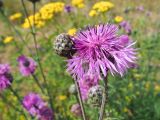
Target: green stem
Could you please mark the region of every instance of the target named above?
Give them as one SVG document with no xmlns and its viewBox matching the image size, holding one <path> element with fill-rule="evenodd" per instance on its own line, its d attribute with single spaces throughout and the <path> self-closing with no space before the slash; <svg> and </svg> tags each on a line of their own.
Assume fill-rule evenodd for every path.
<svg viewBox="0 0 160 120">
<path fill-rule="evenodd" d="M 44 74 L 41 62 L 39 57 L 39 53 L 37 45 L 36 35 L 35 24 L 35 15 L 34 17 L 36 10 L 36 3 L 33 3 L 33 13 L 34 11 L 33 16 L 34 16 L 33 19 L 34 22 L 32 26 L 30 19 L 28 17 L 28 13 L 25 5 L 24 0 L 21 0 L 22 5 L 24 9 L 26 17 L 28 20 L 30 26 L 34 41 L 36 53 L 38 65 L 39 65 L 40 71 L 42 75 L 44 81 L 45 87 L 47 91 L 47 93 L 49 97 L 49 101 L 52 109 L 53 109 L 52 98 L 51 94 L 50 93 L 46 78 Z"/>
<path fill-rule="evenodd" d="M 22 101 L 20 97 L 16 91 L 11 87 L 13 86 L 10 86 L 9 89 L 17 99 L 20 104 L 21 105 L 22 105 Z M 26 119 L 27 120 L 28 120 L 28 119 L 24 111 L 23 110 L 23 114 Z"/>
<path fill-rule="evenodd" d="M 35 74 L 32 74 L 32 76 L 35 81 L 37 85 L 40 89 L 43 94 L 45 94 L 45 90 L 44 92 L 43 88 L 40 83 L 38 79 Z"/>
<path fill-rule="evenodd" d="M 78 100 L 81 108 L 83 120 L 86 120 L 86 116 L 84 106 L 82 99 L 82 98 L 80 90 L 79 84 L 77 80 L 74 80 L 77 91 Z"/>
<path fill-rule="evenodd" d="M 108 87 L 107 83 L 108 85 L 108 80 L 106 76 L 106 79 L 102 80 L 104 81 L 104 89 L 105 87 L 103 94 L 102 102 L 99 114 L 99 119 L 97 120 L 103 120 L 104 115 L 105 111 L 105 108 L 107 101 L 108 94 L 107 96 L 108 89 Z"/>
<path fill-rule="evenodd" d="M 37 43 L 36 34 L 35 23 L 35 19 L 36 7 L 36 3 L 33 3 L 33 16 L 34 14 L 33 21 L 34 21 L 32 29 L 32 36 L 33 34 L 34 41 L 36 52 L 37 59 L 41 73 L 43 78 L 44 82 L 47 92 L 47 93 L 49 97 L 49 101 L 52 109 L 53 111 L 52 97 L 50 93 L 52 92 L 49 91 L 49 87 L 46 79 L 42 65 L 40 60 L 38 48 Z"/>
</svg>

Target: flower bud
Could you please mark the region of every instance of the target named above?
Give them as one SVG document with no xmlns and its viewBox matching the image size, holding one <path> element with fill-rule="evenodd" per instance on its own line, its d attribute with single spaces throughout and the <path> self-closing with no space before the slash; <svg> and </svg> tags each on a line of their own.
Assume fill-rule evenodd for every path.
<svg viewBox="0 0 160 120">
<path fill-rule="evenodd" d="M 96 106 L 100 106 L 102 101 L 104 89 L 104 87 L 100 85 L 96 85 L 98 86 L 94 86 L 89 89 L 88 96 L 88 101 L 90 105 L 96 107 Z"/>
<path fill-rule="evenodd" d="M 81 116 L 82 114 L 81 108 L 79 104 L 77 103 L 78 104 L 73 104 L 71 108 L 71 113 L 72 111 L 73 115 L 77 116 Z"/>
<path fill-rule="evenodd" d="M 73 48 L 74 45 L 72 40 L 71 40 L 70 36 L 64 33 L 61 34 L 57 36 L 55 41 L 54 42 L 54 49 L 57 54 L 64 57 L 68 57 L 68 58 L 72 56 L 75 52 L 75 50 Z"/>
<path fill-rule="evenodd" d="M 69 93 L 72 94 L 76 94 L 77 92 L 75 84 L 72 84 L 69 88 Z"/>
</svg>

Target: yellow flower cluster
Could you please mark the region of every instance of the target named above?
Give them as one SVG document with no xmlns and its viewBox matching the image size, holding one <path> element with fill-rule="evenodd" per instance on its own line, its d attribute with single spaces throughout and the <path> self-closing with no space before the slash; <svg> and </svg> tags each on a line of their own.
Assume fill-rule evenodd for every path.
<svg viewBox="0 0 160 120">
<path fill-rule="evenodd" d="M 41 19 L 41 17 L 40 13 L 36 13 L 35 15 L 31 15 L 27 18 L 25 20 L 23 24 L 22 25 L 23 28 L 30 28 L 31 27 L 30 24 L 33 25 L 34 23 L 34 16 L 35 18 L 35 26 L 38 28 L 43 27 L 45 25 L 45 21 Z"/>
<path fill-rule="evenodd" d="M 10 16 L 9 19 L 13 21 L 14 20 L 16 20 L 22 17 L 22 14 L 18 12 L 19 13 L 16 13 Z"/>
<path fill-rule="evenodd" d="M 77 30 L 76 28 L 72 28 L 68 30 L 68 35 L 73 36 L 76 34 Z"/>
<path fill-rule="evenodd" d="M 43 6 L 39 11 L 41 15 L 41 17 L 43 20 L 47 20 L 51 19 L 54 15 L 55 14 L 63 11 L 64 7 L 64 3 L 60 2 L 53 2 L 55 3 L 50 3 Z"/>
<path fill-rule="evenodd" d="M 44 26 L 46 22 L 47 21 L 53 18 L 55 14 L 56 14 L 63 11 L 64 9 L 64 5 L 66 5 L 62 2 L 51 2 L 53 3 L 49 3 L 43 6 L 39 11 L 40 12 L 38 12 L 34 15 L 32 15 L 25 19 L 24 23 L 22 25 L 23 28 L 30 28 L 30 23 L 31 23 L 32 26 L 34 23 L 34 16 L 35 18 L 35 26 L 38 28 L 40 28 Z M 30 22 L 29 24 L 28 18 L 30 21 Z"/>
<path fill-rule="evenodd" d="M 116 23 L 119 23 L 123 21 L 123 17 L 119 16 L 116 16 L 114 19 Z"/>
<path fill-rule="evenodd" d="M 84 1 L 85 0 L 72 0 L 72 5 L 79 8 L 83 8 L 85 6 Z"/>
<path fill-rule="evenodd" d="M 64 95 L 60 95 L 59 97 L 58 95 L 58 99 L 61 101 L 68 99 L 66 98 L 68 97 Z"/>
<path fill-rule="evenodd" d="M 6 44 L 7 44 L 13 41 L 15 39 L 11 36 L 7 36 L 9 37 L 4 38 L 3 43 Z"/>
<path fill-rule="evenodd" d="M 89 12 L 89 16 L 93 17 L 94 16 L 98 15 L 98 13 L 105 12 L 106 12 L 115 6 L 114 5 L 114 4 L 110 2 L 106 1 L 101 1 L 96 3 L 95 3 L 92 8 L 93 9 Z"/>
<path fill-rule="evenodd" d="M 97 16 L 99 14 L 95 11 L 97 10 L 92 10 L 89 12 L 89 16 L 92 17 Z"/>
</svg>

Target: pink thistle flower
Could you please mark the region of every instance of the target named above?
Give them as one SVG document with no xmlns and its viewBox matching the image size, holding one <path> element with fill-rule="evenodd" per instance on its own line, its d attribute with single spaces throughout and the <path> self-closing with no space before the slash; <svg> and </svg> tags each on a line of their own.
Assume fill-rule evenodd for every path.
<svg viewBox="0 0 160 120">
<path fill-rule="evenodd" d="M 79 80 L 85 76 L 83 75 L 91 75 L 98 76 L 99 79 L 102 79 L 102 75 L 104 77 L 106 77 L 109 70 L 112 75 L 116 73 L 120 74 L 122 76 L 127 70 L 129 68 L 135 64 L 137 58 L 136 55 L 136 50 L 133 46 L 135 43 L 131 41 L 127 35 L 123 35 L 119 36 L 117 35 L 118 29 L 117 25 L 107 24 L 105 25 L 100 25 L 93 27 L 88 27 L 87 29 L 80 31 L 77 35 L 73 37 L 73 41 L 75 45 L 75 49 L 77 50 L 75 54 L 72 58 L 68 60 L 68 69 L 67 69 L 74 78 Z"/>
<path fill-rule="evenodd" d="M 37 67 L 37 65 L 35 61 L 31 58 L 28 58 L 23 55 L 18 58 L 19 66 L 20 71 L 23 76 L 28 76 L 34 73 Z"/>
<path fill-rule="evenodd" d="M 10 68 L 8 64 L 0 64 L 0 91 L 5 89 L 6 88 L 10 86 L 13 80 L 13 78 L 10 72 Z"/>
<path fill-rule="evenodd" d="M 40 109 L 44 107 L 46 104 L 45 103 L 38 94 L 32 93 L 29 94 L 24 97 L 24 98 L 22 103 L 25 109 L 33 116 L 38 116 L 39 114 Z"/>
</svg>

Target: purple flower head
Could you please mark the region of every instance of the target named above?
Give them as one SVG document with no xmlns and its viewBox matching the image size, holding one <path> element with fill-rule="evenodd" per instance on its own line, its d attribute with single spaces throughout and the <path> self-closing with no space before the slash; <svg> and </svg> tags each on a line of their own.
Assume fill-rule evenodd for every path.
<svg viewBox="0 0 160 120">
<path fill-rule="evenodd" d="M 65 12 L 70 13 L 72 10 L 73 9 L 72 6 L 68 5 L 66 5 L 65 8 Z"/>
<path fill-rule="evenodd" d="M 39 120 L 54 120 L 54 115 L 53 111 L 49 108 L 45 106 L 43 107 L 39 110 L 39 118 L 38 116 Z"/>
<path fill-rule="evenodd" d="M 72 111 L 73 115 L 77 116 L 81 116 L 82 114 L 81 108 L 79 104 L 77 103 L 78 104 L 73 104 L 71 108 L 71 113 Z"/>
<path fill-rule="evenodd" d="M 94 76 L 85 75 L 82 79 L 79 80 L 79 84 L 82 97 L 83 100 L 86 100 L 88 96 L 88 92 L 91 87 L 98 85 L 98 77 Z"/>
<path fill-rule="evenodd" d="M 18 58 L 18 59 L 20 71 L 23 76 L 28 76 L 34 73 L 36 69 L 37 65 L 35 61 L 31 58 L 28 58 L 23 55 Z"/>
<path fill-rule="evenodd" d="M 67 69 L 74 78 L 80 80 L 85 75 L 92 75 L 96 76 L 100 79 L 107 76 L 108 71 L 110 71 L 113 76 L 116 72 L 122 76 L 127 70 L 130 66 L 131 64 L 135 64 L 137 58 L 136 57 L 136 49 L 132 47 L 135 43 L 132 42 L 127 35 L 125 36 L 117 36 L 118 28 L 116 25 L 108 24 L 105 25 L 100 25 L 93 27 L 89 27 L 86 29 L 79 32 L 73 39 L 74 44 L 77 51 L 75 55 L 70 59 L 68 61 L 68 69 Z"/>
<path fill-rule="evenodd" d="M 127 34 L 131 34 L 132 30 L 131 25 L 130 26 L 129 22 L 125 21 L 123 21 L 119 24 L 120 26 L 120 27 L 124 29 L 124 30 Z"/>
<path fill-rule="evenodd" d="M 5 89 L 6 88 L 10 86 L 13 80 L 13 78 L 10 72 L 10 68 L 8 64 L 0 64 L 0 91 Z"/>
<path fill-rule="evenodd" d="M 33 116 L 38 116 L 39 114 L 39 110 L 45 106 L 46 105 L 42 99 L 41 99 L 39 95 L 34 93 L 32 93 L 28 94 L 28 95 L 24 97 L 23 101 L 23 105 L 26 110 Z"/>
</svg>

